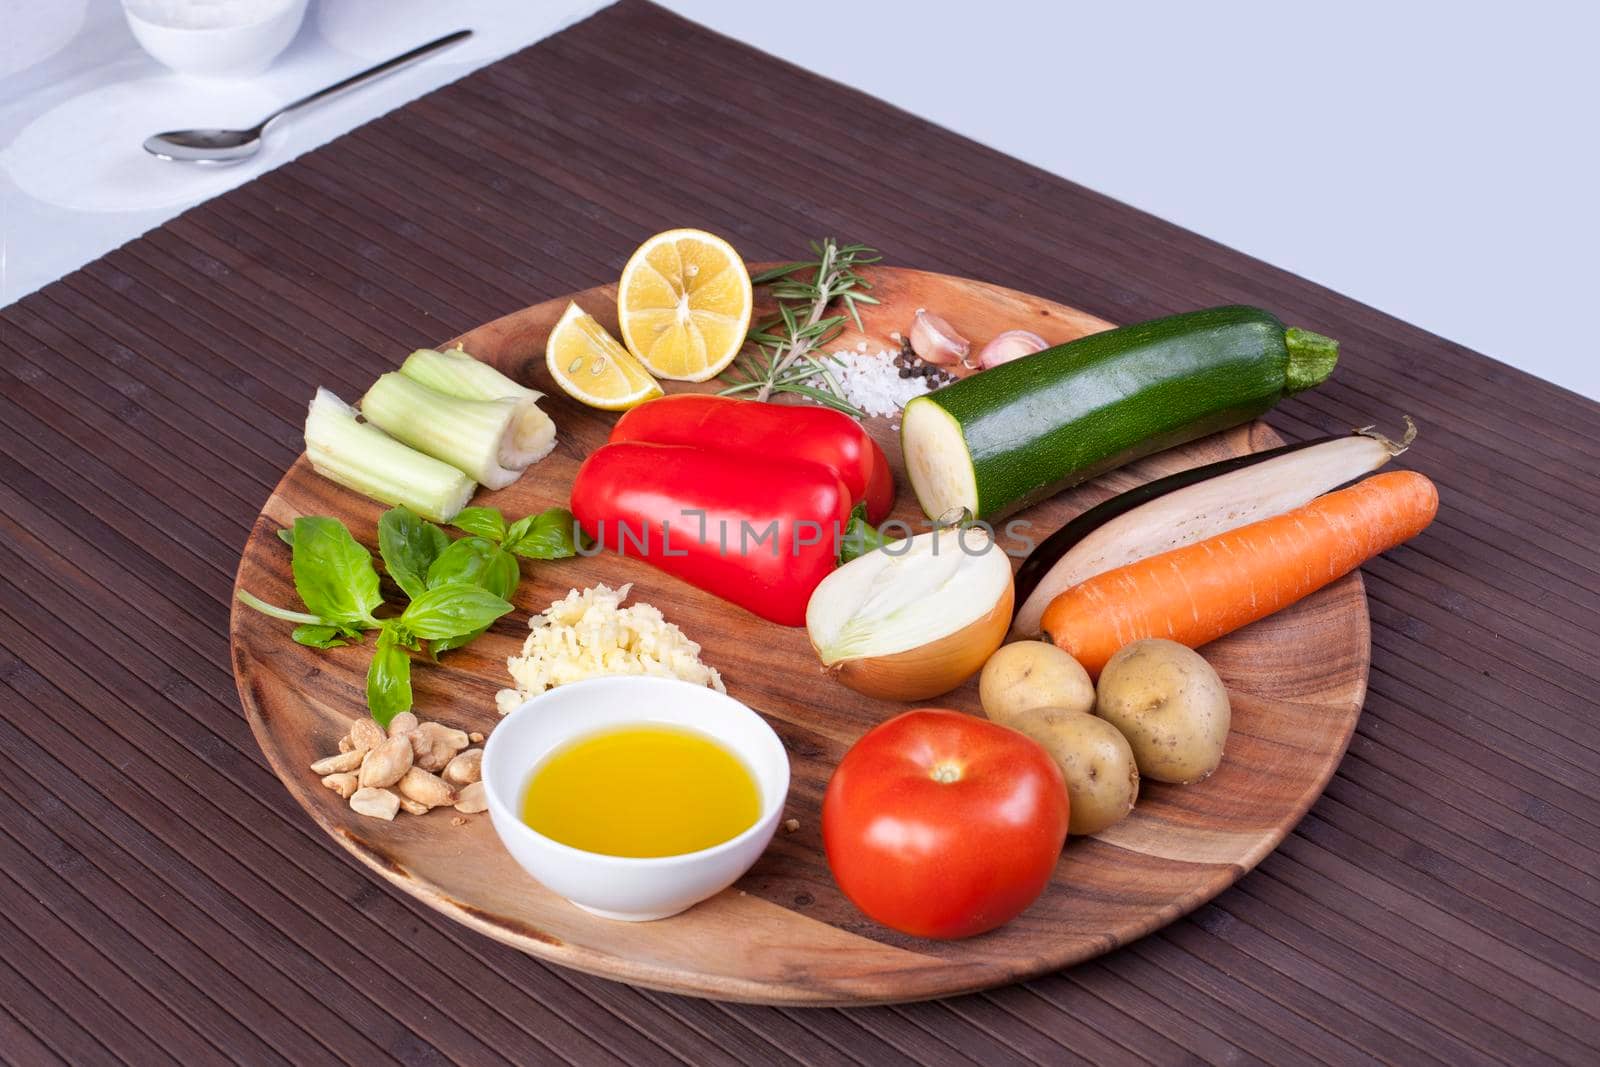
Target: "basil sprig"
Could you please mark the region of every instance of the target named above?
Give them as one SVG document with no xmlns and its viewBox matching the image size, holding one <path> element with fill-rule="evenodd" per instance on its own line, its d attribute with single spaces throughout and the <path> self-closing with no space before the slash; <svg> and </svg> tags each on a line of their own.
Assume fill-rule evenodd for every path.
<svg viewBox="0 0 1600 1067">
<path fill-rule="evenodd" d="M 410 677 L 410 659 L 403 637 L 396 626 L 383 626 L 380 631 L 366 679 L 366 698 L 370 712 L 374 719 L 386 728 L 395 716 L 410 709 L 413 699 Z"/>
<path fill-rule="evenodd" d="M 459 512 L 450 524 L 461 530 L 496 543 L 512 554 L 530 559 L 549 560 L 571 557 L 581 547 L 588 547 L 589 539 L 582 533 L 572 512 L 566 508 L 553 507 L 535 515 L 529 515 L 508 525 L 499 509 L 485 507 L 466 507 Z"/>
<path fill-rule="evenodd" d="M 378 524 L 379 549 L 389 575 L 408 597 L 415 598 L 428 588 L 427 573 L 434 560 L 449 547 L 450 539 L 442 528 L 420 518 L 406 507 L 395 507 L 384 513 Z"/>
<path fill-rule="evenodd" d="M 453 541 L 434 561 L 427 571 L 426 581 L 430 590 L 453 583 L 475 586 L 503 599 L 510 599 L 521 578 L 520 567 L 515 557 L 488 539 L 472 536 Z M 435 658 L 443 652 L 466 645 L 487 630 L 487 625 L 461 634 L 436 639 L 430 642 L 430 650 Z"/>
<path fill-rule="evenodd" d="M 326 649 L 362 641 L 367 630 L 378 630 L 366 684 L 367 703 L 375 720 L 386 727 L 395 715 L 412 707 L 411 651 L 424 651 L 431 657 L 469 643 L 514 607 L 510 602 L 521 577 L 517 556 L 550 560 L 575 555 L 578 532 L 570 511 L 557 508 L 507 524 L 498 509 L 466 508 L 456 524 L 473 535 L 452 541 L 442 529 L 400 506 L 385 513 L 378 523 L 379 553 L 391 578 L 410 600 L 400 614 L 380 619 L 376 613 L 384 604 L 371 552 L 355 540 L 343 523 L 328 517 L 303 517 L 277 535 L 291 547 L 291 569 L 296 590 L 307 611 L 294 611 L 271 605 L 242 589 L 236 594 L 239 601 L 270 616 L 296 623 L 291 637 L 300 644 Z"/>
<path fill-rule="evenodd" d="M 439 642 L 459 638 L 469 639 L 487 629 L 494 621 L 514 609 L 511 603 L 479 586 L 467 583 L 449 583 L 426 590 L 409 604 L 399 617 L 383 620 L 367 675 L 366 692 L 369 709 L 375 720 L 386 727 L 396 715 L 411 708 L 413 699 L 410 679 L 411 659 L 407 650 L 420 650 L 424 641 L 436 652 Z"/>
</svg>

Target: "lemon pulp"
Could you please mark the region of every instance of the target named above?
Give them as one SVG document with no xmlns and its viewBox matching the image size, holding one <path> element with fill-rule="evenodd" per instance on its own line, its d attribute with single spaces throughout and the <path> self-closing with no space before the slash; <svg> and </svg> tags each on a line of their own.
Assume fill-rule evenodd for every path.
<svg viewBox="0 0 1600 1067">
<path fill-rule="evenodd" d="M 564 392 L 589 406 L 610 410 L 622 410 L 663 394 L 661 388 L 640 363 L 593 318 L 572 301 L 552 330 L 546 346 L 547 370 Z"/>
<path fill-rule="evenodd" d="M 733 360 L 746 339 L 753 301 L 751 281 L 741 257 L 725 240 L 703 231 L 681 228 L 658 234 L 643 243 L 625 266 L 618 290 L 619 323 L 623 341 L 651 372 L 666 379 L 703 381 L 717 374 Z"/>
</svg>

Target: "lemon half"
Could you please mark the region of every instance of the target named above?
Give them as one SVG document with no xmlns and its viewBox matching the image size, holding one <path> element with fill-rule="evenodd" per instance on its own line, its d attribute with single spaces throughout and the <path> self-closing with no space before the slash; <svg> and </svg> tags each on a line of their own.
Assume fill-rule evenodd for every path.
<svg viewBox="0 0 1600 1067">
<path fill-rule="evenodd" d="M 618 311 L 622 340 L 651 373 L 663 378 L 697 382 L 714 377 L 730 364 L 742 347 L 750 322 L 753 299 L 750 278 L 742 259 L 727 241 L 698 229 L 675 229 L 652 236 L 637 249 L 624 268 L 618 291 Z"/>
</svg>

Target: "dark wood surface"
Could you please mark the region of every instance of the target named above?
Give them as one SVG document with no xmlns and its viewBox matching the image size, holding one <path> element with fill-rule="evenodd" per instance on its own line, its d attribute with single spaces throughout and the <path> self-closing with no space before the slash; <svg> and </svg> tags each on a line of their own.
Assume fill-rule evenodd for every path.
<svg viewBox="0 0 1600 1067">
<path fill-rule="evenodd" d="M 1600 1043 L 1600 721 L 1600 407 L 1560 389 L 631 0 L 217 199 L 0 313 L 0 851 L 0 1055 L 16 1062 L 595 1062 L 1211 1062 L 1594 1063 Z M 1408 461 L 1441 485 L 1441 517 L 1425 535 L 1366 568 L 1374 643 L 1368 700 L 1348 754 L 1321 801 L 1258 870 L 1184 921 L 1099 960 L 1037 981 L 953 1000 L 856 1010 L 749 1008 L 647 992 L 545 965 L 460 927 L 369 876 L 305 817 L 265 764 L 234 698 L 225 630 L 232 573 L 258 507 L 297 453 L 304 402 L 317 382 L 351 396 L 402 352 L 543 298 L 613 278 L 637 239 L 673 224 L 723 231 L 751 259 L 782 258 L 823 232 L 877 245 L 895 263 L 977 276 L 1125 321 L 1227 300 L 1257 303 L 1345 342 L 1341 369 L 1328 385 L 1282 405 L 1268 420 L 1290 439 L 1413 414 L 1424 434 Z"/>
</svg>

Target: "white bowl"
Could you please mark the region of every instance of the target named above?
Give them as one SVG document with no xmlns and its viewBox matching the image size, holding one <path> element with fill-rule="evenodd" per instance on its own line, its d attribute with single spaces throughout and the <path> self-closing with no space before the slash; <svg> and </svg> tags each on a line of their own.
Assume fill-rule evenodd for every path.
<svg viewBox="0 0 1600 1067">
<path fill-rule="evenodd" d="M 495 830 L 513 858 L 539 882 L 584 910 L 609 919 L 644 922 L 676 914 L 732 885 L 760 856 L 772 838 L 787 798 L 790 778 L 789 759 L 779 738 L 761 717 L 740 702 L 706 688 L 673 679 L 638 676 L 608 676 L 565 685 L 526 701 L 497 725 L 485 746 L 482 768 L 489 810 Z M 728 841 L 700 851 L 667 857 L 627 858 L 589 852 L 557 842 L 533 830 L 519 816 L 523 794 L 533 770 L 556 749 L 574 739 L 603 730 L 637 724 L 658 724 L 693 729 L 712 737 L 738 756 L 755 777 L 761 797 L 761 813 L 754 825 Z"/>
<path fill-rule="evenodd" d="M 246 22 L 234 23 L 225 22 L 226 7 L 218 9 L 224 16 L 218 24 L 192 27 L 169 24 L 136 13 L 136 8 L 149 14 L 156 4 L 138 4 L 124 0 L 124 11 L 131 30 L 143 49 L 159 62 L 180 73 L 216 77 L 240 77 L 261 73 L 287 46 L 297 33 L 305 13 L 308 0 L 290 0 L 260 17 L 251 18 L 252 8 L 241 5 Z"/>
</svg>

